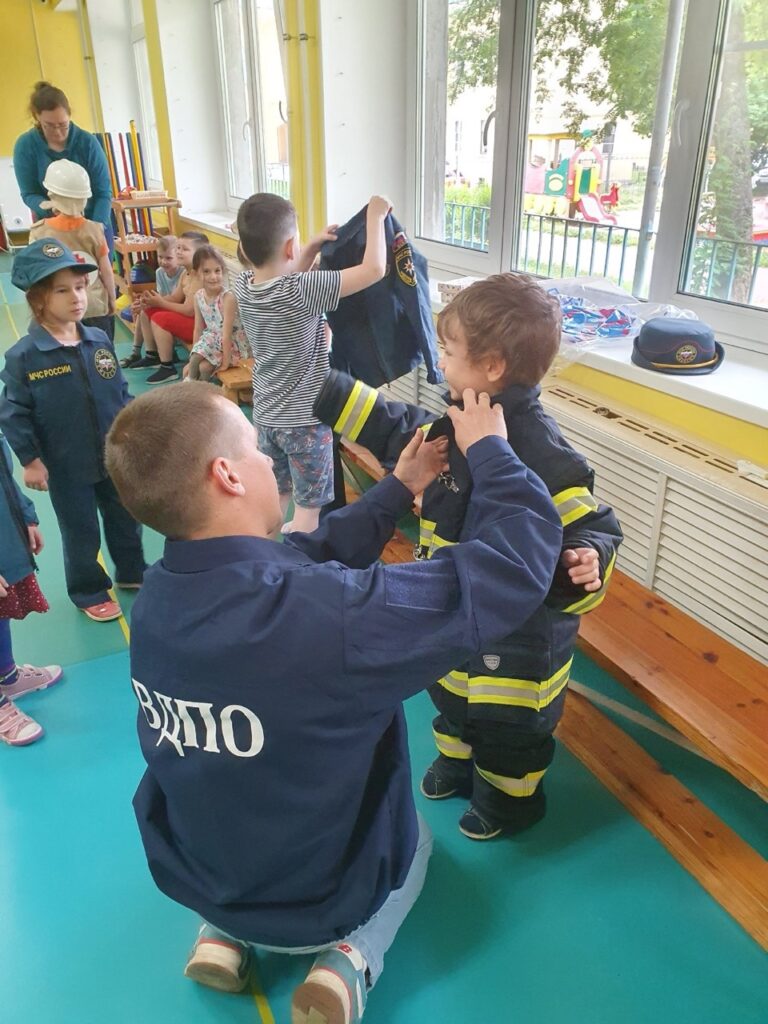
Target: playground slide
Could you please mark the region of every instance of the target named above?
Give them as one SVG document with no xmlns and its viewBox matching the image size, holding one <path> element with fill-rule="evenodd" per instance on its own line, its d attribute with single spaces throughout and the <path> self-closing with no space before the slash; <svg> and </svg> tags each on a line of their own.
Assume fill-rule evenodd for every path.
<svg viewBox="0 0 768 1024">
<path fill-rule="evenodd" d="M 603 206 L 597 193 L 589 193 L 582 196 L 578 204 L 578 208 L 585 220 L 590 222 L 616 224 L 617 220 L 616 217 L 606 211 Z"/>
</svg>

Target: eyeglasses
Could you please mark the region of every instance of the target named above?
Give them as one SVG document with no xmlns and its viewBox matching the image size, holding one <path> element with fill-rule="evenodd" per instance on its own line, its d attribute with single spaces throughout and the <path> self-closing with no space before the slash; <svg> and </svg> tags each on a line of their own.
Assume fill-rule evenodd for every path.
<svg viewBox="0 0 768 1024">
<path fill-rule="evenodd" d="M 65 131 L 69 129 L 70 121 L 55 123 L 40 120 L 40 124 L 43 129 L 54 131 Z"/>
</svg>

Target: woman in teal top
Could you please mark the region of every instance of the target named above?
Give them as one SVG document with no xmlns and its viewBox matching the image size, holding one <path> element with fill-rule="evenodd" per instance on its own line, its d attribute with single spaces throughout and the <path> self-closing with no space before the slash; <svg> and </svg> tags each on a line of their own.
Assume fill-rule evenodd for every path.
<svg viewBox="0 0 768 1024">
<path fill-rule="evenodd" d="M 43 182 L 48 166 L 55 160 L 65 158 L 82 166 L 89 175 L 92 195 L 85 208 L 84 217 L 103 224 L 109 241 L 112 237 L 111 224 L 111 207 L 112 191 L 106 156 L 96 137 L 72 123 L 70 105 L 64 92 L 47 82 L 38 82 L 34 87 L 30 100 L 29 110 L 36 124 L 16 140 L 13 157 L 15 173 L 22 198 L 37 220 L 51 215 L 51 211 L 42 209 L 40 204 L 48 198 Z"/>
</svg>

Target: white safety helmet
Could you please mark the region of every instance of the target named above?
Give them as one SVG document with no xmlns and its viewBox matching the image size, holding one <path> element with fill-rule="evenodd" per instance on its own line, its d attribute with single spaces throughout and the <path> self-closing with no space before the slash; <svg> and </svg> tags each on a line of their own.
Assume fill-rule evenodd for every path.
<svg viewBox="0 0 768 1024">
<path fill-rule="evenodd" d="M 87 172 L 81 165 L 65 159 L 52 161 L 47 170 L 42 184 L 47 192 L 63 197 L 77 199 L 88 199 L 92 194 L 89 176 Z"/>
</svg>

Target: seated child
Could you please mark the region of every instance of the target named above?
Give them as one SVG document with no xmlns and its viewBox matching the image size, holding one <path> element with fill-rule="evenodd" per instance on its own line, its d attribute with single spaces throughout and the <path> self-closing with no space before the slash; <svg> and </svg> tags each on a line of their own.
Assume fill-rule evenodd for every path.
<svg viewBox="0 0 768 1024">
<path fill-rule="evenodd" d="M 247 340 L 240 319 L 235 295 L 225 286 L 226 267 L 221 255 L 214 247 L 203 245 L 196 251 L 193 261 L 193 269 L 202 280 L 203 286 L 195 295 L 195 322 L 192 351 L 190 357 L 188 371 L 189 379 L 209 380 L 214 372 L 238 365 L 241 358 L 247 358 L 249 353 Z"/>
<path fill-rule="evenodd" d="M 430 692 L 439 713 L 432 726 L 439 755 L 423 777 L 420 790 L 430 800 L 462 795 L 472 799 L 458 826 L 465 836 L 481 840 L 518 832 L 540 820 L 546 811 L 543 777 L 555 754 L 554 730 L 562 714 L 580 615 L 601 603 L 623 534 L 611 509 L 597 502 L 592 493 L 594 475 L 585 459 L 567 443 L 554 420 L 541 409 L 538 386 L 559 350 L 561 320 L 558 304 L 528 275 L 507 273 L 492 276 L 460 292 L 438 317 L 438 334 L 444 346 L 440 364 L 449 387 L 451 404 L 460 404 L 466 388 L 488 393 L 503 408 L 510 442 L 519 458 L 541 478 L 549 490 L 564 525 L 564 550 L 547 599 L 522 626 L 435 682 Z M 429 558 L 438 549 L 464 540 L 472 526 L 469 505 L 472 484 L 466 461 L 456 447 L 450 420 L 401 403 L 390 403 L 368 386 L 334 370 L 315 405 L 315 413 L 336 432 L 366 446 L 386 464 L 392 464 L 417 427 L 430 423 L 427 438 L 449 437 L 449 468 L 423 494 L 418 557 Z"/>
<path fill-rule="evenodd" d="M 384 220 L 390 207 L 388 200 L 375 195 L 368 204 L 367 245 L 361 265 L 343 271 L 310 271 L 324 241 L 334 237 L 330 228 L 301 248 L 295 210 L 290 202 L 271 193 L 259 193 L 247 199 L 239 209 L 237 224 L 241 249 L 250 266 L 236 281 L 235 293 L 255 364 L 253 376 L 254 416 L 261 451 L 272 459 L 284 514 L 293 496 L 295 515 L 284 531 L 312 532 L 317 526 L 321 507 L 333 499 L 333 470 L 332 433 L 313 415 L 312 406 L 329 371 L 328 344 L 323 313 L 336 308 L 340 299 L 370 286 L 382 278 L 386 270 Z"/>
<path fill-rule="evenodd" d="M 166 298 L 157 291 L 142 292 L 142 307 L 150 323 L 153 343 L 146 340 L 146 356 L 134 365 L 133 369 L 156 368 L 154 373 L 147 378 L 147 384 L 160 384 L 180 379 L 174 361 L 174 339 L 178 338 L 186 345 L 191 347 L 194 331 L 194 296 L 201 286 L 200 278 L 192 268 L 194 255 L 198 247 L 209 242 L 207 236 L 200 232 L 188 231 L 179 236 L 176 249 L 177 257 L 183 271 L 175 290 Z"/>
<path fill-rule="evenodd" d="M 54 211 L 54 216 L 37 221 L 30 229 L 29 236 L 30 243 L 40 238 L 52 238 L 64 243 L 81 263 L 94 263 L 98 269 L 88 276 L 88 305 L 82 322 L 84 326 L 98 328 L 104 331 L 112 342 L 114 338 L 115 282 L 103 225 L 86 219 L 83 214 L 87 200 L 91 195 L 90 179 L 86 170 L 77 163 L 64 159 L 54 161 L 49 165 L 43 183 L 50 198 L 40 206 Z"/>
<path fill-rule="evenodd" d="M 177 238 L 173 235 L 159 236 L 157 253 L 158 261 L 155 283 L 157 292 L 160 296 L 169 297 L 180 283 L 184 270 L 179 264 L 177 253 Z M 142 361 L 142 345 L 146 344 L 149 351 L 155 349 L 150 323 L 142 302 L 142 295 L 138 293 L 132 306 L 134 329 L 134 344 L 129 356 L 121 360 L 120 364 L 123 369 L 136 369 Z"/>
</svg>

